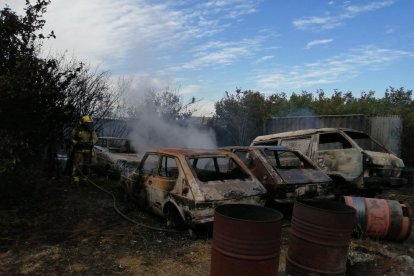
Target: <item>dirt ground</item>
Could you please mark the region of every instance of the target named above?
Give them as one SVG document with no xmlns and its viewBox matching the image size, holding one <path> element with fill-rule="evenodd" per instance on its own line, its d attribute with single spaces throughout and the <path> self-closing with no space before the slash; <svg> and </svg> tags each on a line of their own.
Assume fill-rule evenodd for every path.
<svg viewBox="0 0 414 276">
<path fill-rule="evenodd" d="M 211 248 L 211 231 L 200 231 L 196 239 L 190 237 L 187 231 L 176 233 L 170 233 L 151 230 L 135 225 L 123 219 L 114 211 L 112 198 L 91 185 L 87 184 L 76 187 L 70 185 L 61 179 L 55 181 L 54 185 L 44 193 L 42 200 L 21 204 L 0 206 L 0 275 L 208 275 L 210 270 Z M 353 238 L 349 255 L 354 262 L 363 261 L 371 266 L 361 268 L 369 270 L 368 275 L 414 275 L 414 234 L 405 243 L 397 243 L 357 238 Z M 165 224 L 163 220 L 137 208 L 128 207 L 124 201 L 116 182 L 95 176 L 95 182 L 109 190 L 113 191 L 116 196 L 119 209 L 132 218 L 142 223 L 157 227 L 164 228 Z M 289 227 L 284 227 L 282 233 L 282 243 L 280 259 L 280 271 L 283 276 L 288 242 Z M 395 198 L 402 197 L 414 207 L 414 198 L 413 187 L 397 191 L 392 191 L 387 195 Z M 285 225 L 290 221 L 285 220 Z"/>
</svg>

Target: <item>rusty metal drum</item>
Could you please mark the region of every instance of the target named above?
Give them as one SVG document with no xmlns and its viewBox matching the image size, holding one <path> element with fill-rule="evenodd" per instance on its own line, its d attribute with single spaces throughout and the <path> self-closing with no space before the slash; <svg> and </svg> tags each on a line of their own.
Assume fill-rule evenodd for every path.
<svg viewBox="0 0 414 276">
<path fill-rule="evenodd" d="M 389 271 L 390 267 L 386 264 L 384 260 L 377 260 L 373 259 L 375 260 L 363 261 L 359 262 L 348 266 L 347 275 L 358 276 L 381 276 L 386 275 Z"/>
<path fill-rule="evenodd" d="M 252 205 L 240 204 L 221 205 L 215 209 L 213 233 L 211 268 L 210 275 L 214 276 L 225 275 L 277 275 L 279 263 L 281 231 L 281 221 L 283 217 L 282 213 L 270 208 Z"/>
<path fill-rule="evenodd" d="M 345 204 L 356 209 L 357 215 L 357 221 L 358 231 L 367 236 L 370 237 L 395 241 L 404 241 L 410 236 L 412 224 L 412 217 L 411 210 L 408 205 L 399 202 L 395 200 L 390 200 L 375 198 L 369 198 L 349 196 L 345 196 L 343 197 Z"/>
<path fill-rule="evenodd" d="M 348 250 L 350 243 L 352 231 L 355 223 L 355 209 L 339 202 L 323 201 L 319 201 L 310 202 L 297 200 L 294 204 L 286 264 L 286 273 L 289 275 L 345 275 Z"/>
</svg>

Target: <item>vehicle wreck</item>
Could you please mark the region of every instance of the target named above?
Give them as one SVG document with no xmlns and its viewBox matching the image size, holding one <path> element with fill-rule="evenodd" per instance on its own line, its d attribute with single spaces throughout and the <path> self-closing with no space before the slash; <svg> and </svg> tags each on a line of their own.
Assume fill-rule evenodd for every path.
<svg viewBox="0 0 414 276">
<path fill-rule="evenodd" d="M 266 190 L 241 161 L 233 154 L 226 151 L 212 150 L 159 148 L 146 152 L 138 168 L 129 174 L 122 175 L 121 184 L 129 198 L 135 201 L 141 206 L 153 213 L 167 219 L 167 224 L 172 227 L 178 228 L 184 225 L 193 227 L 213 222 L 215 207 L 224 204 L 240 203 L 264 206 L 266 198 Z"/>
<path fill-rule="evenodd" d="M 268 191 L 268 201 L 279 203 L 292 203 L 296 199 L 313 199 L 317 200 L 324 199 L 333 199 L 332 186 L 332 180 L 323 172 L 308 158 L 299 152 L 285 147 L 277 146 L 253 146 L 249 147 L 241 146 L 223 148 L 236 154 L 259 180 Z"/>
<path fill-rule="evenodd" d="M 251 145 L 277 145 L 284 146 L 295 149 L 308 156 L 312 160 L 339 185 L 347 191 L 353 191 L 358 190 L 364 193 L 371 194 L 381 192 L 382 189 L 395 186 L 401 186 L 408 181 L 400 176 L 405 165 L 403 161 L 368 135 L 362 132 L 350 129 L 340 128 L 323 128 L 319 129 L 310 129 L 286 132 L 256 137 Z"/>
<path fill-rule="evenodd" d="M 125 138 L 113 137 L 98 137 L 98 141 L 93 150 L 92 167 L 96 170 L 102 172 L 107 175 L 111 176 L 115 178 L 119 178 L 122 172 L 138 166 L 140 161 L 142 157 L 142 154 L 138 154 L 131 145 L 129 139 Z"/>
</svg>

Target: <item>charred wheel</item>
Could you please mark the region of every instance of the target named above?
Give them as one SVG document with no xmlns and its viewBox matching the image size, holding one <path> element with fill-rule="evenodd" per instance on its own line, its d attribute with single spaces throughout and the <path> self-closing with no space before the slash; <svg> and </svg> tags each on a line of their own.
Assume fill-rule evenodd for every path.
<svg viewBox="0 0 414 276">
<path fill-rule="evenodd" d="M 183 229 L 184 227 L 184 222 L 179 212 L 176 207 L 171 204 L 165 207 L 165 216 L 167 224 L 168 227 L 176 229 Z"/>
</svg>

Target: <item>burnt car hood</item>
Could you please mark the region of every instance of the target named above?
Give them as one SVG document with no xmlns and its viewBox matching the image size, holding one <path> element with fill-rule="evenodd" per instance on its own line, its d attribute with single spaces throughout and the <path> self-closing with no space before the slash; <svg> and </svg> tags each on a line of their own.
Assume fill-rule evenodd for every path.
<svg viewBox="0 0 414 276">
<path fill-rule="evenodd" d="M 223 181 L 210 181 L 206 183 L 201 183 L 199 186 L 200 191 L 204 197 L 205 201 L 215 201 L 233 199 L 238 199 L 246 197 L 262 195 L 266 194 L 266 191 L 264 187 L 252 180 L 243 181 L 239 180 L 225 180 Z"/>
<path fill-rule="evenodd" d="M 329 176 L 328 176 L 324 173 L 321 171 L 314 169 L 278 169 L 277 171 L 286 184 L 304 184 L 317 183 L 330 182 L 332 181 Z"/>
<path fill-rule="evenodd" d="M 387 153 L 368 151 L 363 151 L 364 154 L 370 157 L 373 165 L 384 166 L 389 166 L 399 168 L 404 168 L 404 164 L 402 160 L 393 154 Z"/>
<path fill-rule="evenodd" d="M 138 154 L 134 153 L 111 153 L 109 157 L 115 161 L 118 160 L 126 160 L 127 162 L 136 161 L 140 161 L 143 155 Z"/>
</svg>

